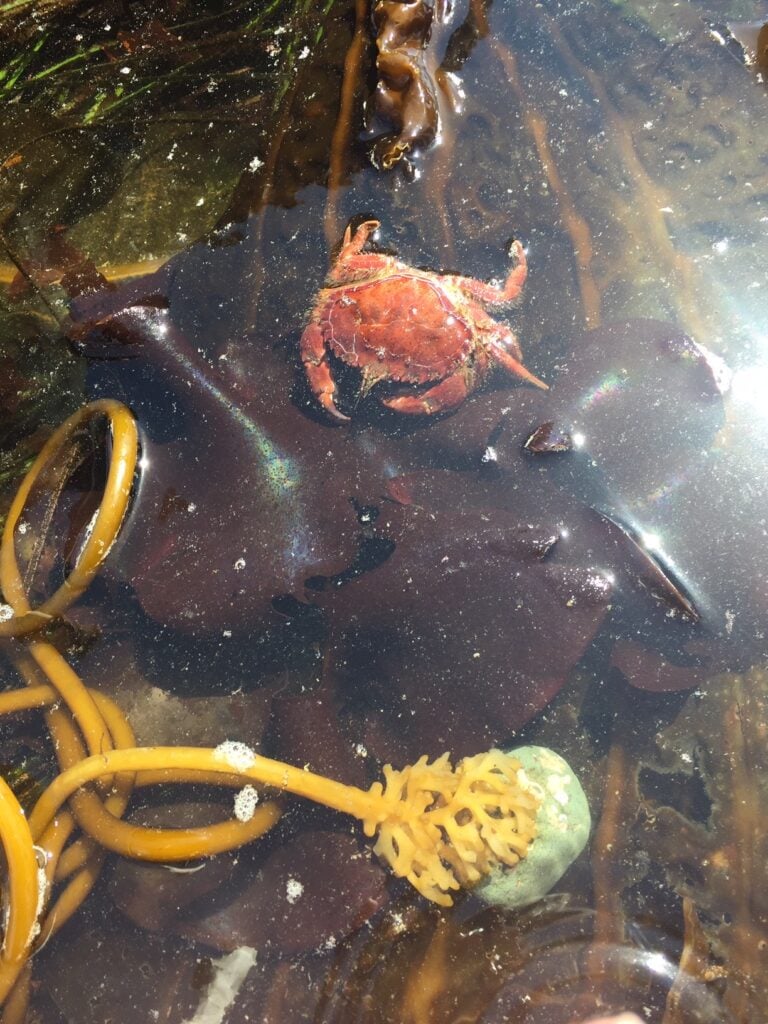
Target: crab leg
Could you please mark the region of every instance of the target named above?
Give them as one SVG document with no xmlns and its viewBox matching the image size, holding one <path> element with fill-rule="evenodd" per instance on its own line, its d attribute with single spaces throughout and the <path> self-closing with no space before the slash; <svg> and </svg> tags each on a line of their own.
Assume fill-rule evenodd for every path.
<svg viewBox="0 0 768 1024">
<path fill-rule="evenodd" d="M 311 323 L 303 332 L 300 345 L 301 358 L 312 390 L 323 408 L 339 423 L 348 423 L 350 418 L 340 412 L 335 403 L 336 387 L 330 369 L 327 350 L 322 331 L 317 324 Z"/>
<path fill-rule="evenodd" d="M 548 390 L 549 386 L 534 375 L 514 356 L 508 350 L 503 341 L 497 338 L 492 338 L 487 344 L 488 350 L 494 362 L 500 365 L 511 374 L 528 382 L 543 390 Z M 516 340 L 513 335 L 513 340 L 518 348 Z"/>
<path fill-rule="evenodd" d="M 398 412 L 416 415 L 431 415 L 452 409 L 460 405 L 472 389 L 473 375 L 468 376 L 466 370 L 459 370 L 420 394 L 411 395 L 407 394 L 381 399 L 383 405 Z"/>
<path fill-rule="evenodd" d="M 517 260 L 516 264 L 508 275 L 503 287 L 498 287 L 492 284 L 475 279 L 456 275 L 446 275 L 447 279 L 469 296 L 485 304 L 502 304 L 514 301 L 522 291 L 527 275 L 527 262 L 523 246 L 519 241 L 515 240 L 512 244 L 511 253 Z"/>
</svg>

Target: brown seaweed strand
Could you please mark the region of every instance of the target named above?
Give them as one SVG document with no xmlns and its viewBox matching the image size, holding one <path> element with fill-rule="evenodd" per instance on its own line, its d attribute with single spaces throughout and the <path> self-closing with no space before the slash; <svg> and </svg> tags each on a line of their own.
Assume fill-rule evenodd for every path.
<svg viewBox="0 0 768 1024">
<path fill-rule="evenodd" d="M 449 183 L 454 179 L 455 135 L 452 122 L 454 118 L 452 108 L 449 113 L 443 115 L 441 122 L 441 138 L 432 155 L 432 164 L 429 175 L 430 186 L 430 196 L 439 220 L 442 239 L 442 265 L 452 265 L 455 260 L 454 234 L 448 212 L 448 199 Z M 444 77 L 438 69 L 435 74 L 435 79 L 442 92 L 448 92 Z"/>
<path fill-rule="evenodd" d="M 32 960 L 29 960 L 23 969 L 13 989 L 3 1007 L 0 1019 L 0 1024 L 25 1024 L 28 1020 L 28 1011 L 30 996 Z"/>
<path fill-rule="evenodd" d="M 592 270 L 593 248 L 591 232 L 588 224 L 578 211 L 567 187 L 560 174 L 548 140 L 548 125 L 543 115 L 530 104 L 518 72 L 516 57 L 496 39 L 490 44 L 502 64 L 521 108 L 525 124 L 532 138 L 549 185 L 556 199 L 563 224 L 571 240 L 576 260 L 576 272 L 586 324 L 592 328 L 599 326 L 601 318 L 601 293 Z"/>
<path fill-rule="evenodd" d="M 602 811 L 593 842 L 592 859 L 594 898 L 596 914 L 595 921 L 594 948 L 590 951 L 591 968 L 587 974 L 598 978 L 602 973 L 603 947 L 624 943 L 624 917 L 621 899 L 621 860 L 625 850 L 630 821 L 635 817 L 636 806 L 632 800 L 636 767 L 622 742 L 614 739 L 607 757 Z"/>
<path fill-rule="evenodd" d="M 478 37 L 483 39 L 488 35 L 489 29 L 488 13 L 487 11 L 489 0 L 470 0 L 468 19 L 471 17 L 476 25 Z"/>
<path fill-rule="evenodd" d="M 729 963 L 729 979 L 724 998 L 725 1006 L 735 1021 L 751 1024 L 754 1020 L 753 992 L 755 987 L 763 984 L 765 937 L 755 925 L 752 901 L 753 886 L 759 883 L 755 865 L 756 848 L 765 827 L 761 816 L 758 780 L 753 777 L 748 766 L 762 764 L 763 750 L 750 749 L 748 735 L 750 728 L 759 733 L 760 723 L 765 721 L 765 706 L 746 688 L 755 685 L 751 674 L 745 683 L 739 680 L 734 697 L 724 716 L 723 729 L 724 755 L 730 767 L 730 811 L 727 832 L 733 838 L 727 850 L 727 876 L 731 889 L 730 924 L 728 929 Z"/>
<path fill-rule="evenodd" d="M 294 973 L 295 969 L 293 964 L 285 962 L 277 965 L 271 977 L 269 987 L 260 1009 L 260 1018 L 264 1021 L 281 1021 L 286 1019 L 288 1015 L 287 1011 L 291 1006 L 291 998 L 295 983 Z M 173 1007 L 169 1007 L 170 1011 L 173 1012 Z"/>
<path fill-rule="evenodd" d="M 420 936 L 432 920 L 432 915 L 427 914 L 420 903 L 401 901 L 390 906 L 382 920 L 369 932 L 367 928 L 361 928 L 339 944 L 337 956 L 325 975 L 311 1024 L 335 1024 L 346 1019 L 343 1010 L 351 1006 L 354 1010 L 357 1024 L 370 1020 L 375 1014 L 374 992 L 382 971 L 395 959 L 402 957 L 400 943 L 408 943 Z"/>
<path fill-rule="evenodd" d="M 301 76 L 297 73 L 283 101 L 283 108 L 264 164 L 261 188 L 254 203 L 254 173 L 249 170 L 243 174 L 234 190 L 228 207 L 217 226 L 223 231 L 229 229 L 232 224 L 244 221 L 254 214 L 253 247 L 252 267 L 246 297 L 248 309 L 248 327 L 253 328 L 257 321 L 257 310 L 264 277 L 263 234 L 265 213 L 271 197 L 277 164 L 285 138 L 291 124 L 290 116 Z"/>
<path fill-rule="evenodd" d="M 437 1000 L 441 994 L 447 990 L 450 979 L 448 957 L 448 924 L 444 917 L 440 915 L 423 957 L 409 974 L 403 995 L 401 1012 L 403 1024 L 429 1024 L 437 1018 L 433 1011 Z"/>
<path fill-rule="evenodd" d="M 106 264 L 96 268 L 108 282 L 116 282 L 127 278 L 131 278 L 153 273 L 161 268 L 176 253 L 170 252 L 162 256 L 130 263 Z M 0 263 L 0 285 L 9 286 L 18 278 L 20 271 L 19 265 L 10 263 Z M 43 293 L 29 275 L 24 273 L 31 287 L 35 289 L 37 297 L 44 301 Z M 49 283 L 58 284 L 66 272 L 62 271 L 50 276 Z M 3 235 L 0 231 L 0 245 L 3 245 Z"/>
<path fill-rule="evenodd" d="M 697 983 L 710 981 L 709 943 L 699 920 L 694 901 L 689 897 L 683 897 L 684 944 L 678 967 L 678 972 L 667 997 L 665 1011 L 661 1024 L 686 1024 L 687 1016 L 682 1005 L 683 996 L 692 982 Z"/>
<path fill-rule="evenodd" d="M 455 261 L 454 231 L 448 213 L 449 184 L 458 185 L 455 173 L 456 119 L 462 112 L 456 96 L 455 87 L 448 73 L 458 71 L 469 55 L 476 41 L 487 35 L 488 27 L 485 11 L 487 0 L 472 0 L 463 25 L 454 31 L 448 41 L 445 58 L 438 67 L 434 63 L 435 46 L 428 48 L 425 58 L 428 62 L 428 72 L 432 77 L 444 101 L 440 106 L 440 137 L 433 154 L 429 178 L 430 184 L 430 193 L 439 217 L 442 237 L 442 265 L 452 265 Z M 459 36 L 463 29 L 470 30 L 473 43 L 459 58 L 450 56 L 452 41 Z M 444 23 L 445 17 L 444 5 L 437 5 L 437 20 L 438 26 Z M 467 182 L 461 181 L 462 195 L 466 192 Z M 463 209 L 460 202 L 458 210 Z"/>
<path fill-rule="evenodd" d="M 328 190 L 324 221 L 324 227 L 328 253 L 337 243 L 341 234 L 341 225 L 338 219 L 338 192 L 345 179 L 348 163 L 348 157 L 353 127 L 353 116 L 360 87 L 362 58 L 368 39 L 367 25 L 368 21 L 368 0 L 355 0 L 355 25 L 352 39 L 345 58 L 341 91 L 339 113 L 331 140 L 330 160 L 327 186 Z"/>
<path fill-rule="evenodd" d="M 710 332 L 700 311 L 702 289 L 696 287 L 694 262 L 674 247 L 662 211 L 670 206 L 670 199 L 663 187 L 651 178 L 638 156 L 629 127 L 611 99 L 598 74 L 580 61 L 571 48 L 555 19 L 541 13 L 553 40 L 566 64 L 577 74 L 585 78 L 599 102 L 602 113 L 613 132 L 618 152 L 628 176 L 634 184 L 634 193 L 623 220 L 629 233 L 635 226 L 636 235 L 642 233 L 643 237 L 636 237 L 636 244 L 643 249 L 650 249 L 658 268 L 658 278 L 668 277 L 678 283 L 680 299 L 680 314 L 686 328 L 695 338 L 704 339 Z"/>
<path fill-rule="evenodd" d="M 276 127 L 272 134 L 270 146 L 260 171 L 246 170 L 241 176 L 231 195 L 229 203 L 217 222 L 215 232 L 223 236 L 232 231 L 234 225 L 247 221 L 250 217 L 254 217 L 251 273 L 248 279 L 249 285 L 245 293 L 244 308 L 247 318 L 247 329 L 254 330 L 257 322 L 257 310 L 264 278 L 263 235 L 265 214 L 272 197 L 276 170 L 286 136 L 293 125 L 291 115 L 300 84 L 303 80 L 303 73 L 310 61 L 302 65 L 294 64 L 293 79 L 281 99 Z"/>
</svg>

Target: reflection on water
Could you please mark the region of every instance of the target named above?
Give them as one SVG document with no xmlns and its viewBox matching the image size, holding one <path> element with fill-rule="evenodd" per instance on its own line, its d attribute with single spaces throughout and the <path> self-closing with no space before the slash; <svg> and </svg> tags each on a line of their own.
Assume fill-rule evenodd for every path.
<svg viewBox="0 0 768 1024">
<path fill-rule="evenodd" d="M 765 88 L 716 26 L 756 21 L 750 2 L 705 5 L 481 3 L 416 5 L 433 27 L 387 28 L 392 61 L 374 120 L 375 29 L 365 2 L 288 0 L 268 4 L 172 5 L 149 19 L 129 9 L 72 13 L 65 4 L 37 27 L 23 3 L 4 13 L 2 167 L 2 472 L 8 492 L 53 425 L 88 399 L 111 396 L 128 404 L 140 422 L 142 471 L 129 518 L 97 581 L 50 636 L 89 685 L 115 699 L 143 744 L 215 746 L 225 738 L 361 788 L 391 764 L 533 742 L 558 750 L 582 778 L 595 822 L 591 844 L 545 901 L 518 913 L 485 909 L 471 896 L 438 910 L 388 875 L 339 815 L 298 801 L 286 802 L 280 824 L 259 842 L 182 868 L 112 858 L 79 912 L 35 959 L 29 1019 L 46 1022 L 269 1020 L 326 1022 L 573 1022 L 627 1009 L 664 1024 L 762 1020 L 768 1011 L 763 830 L 768 568 L 766 564 L 765 229 Z M 524 243 L 530 274 L 519 307 L 500 316 L 518 335 L 526 366 L 552 387 L 548 394 L 494 376 L 448 416 L 426 419 L 382 409 L 351 366 L 331 362 L 351 425 L 332 425 L 306 384 L 297 349 L 303 325 L 348 221 L 381 220 L 377 245 L 413 267 L 503 280 L 510 237 Z M 90 518 L 105 469 L 85 448 L 28 510 L 20 543 L 30 595 L 49 595 Z M 3 719 L 0 764 L 27 806 L 57 770 L 44 728 L 32 712 Z M 231 796 L 189 785 L 141 789 L 127 816 L 154 827 L 195 827 L 231 813 Z M 390 0 L 391 17 L 415 14 Z"/>
</svg>

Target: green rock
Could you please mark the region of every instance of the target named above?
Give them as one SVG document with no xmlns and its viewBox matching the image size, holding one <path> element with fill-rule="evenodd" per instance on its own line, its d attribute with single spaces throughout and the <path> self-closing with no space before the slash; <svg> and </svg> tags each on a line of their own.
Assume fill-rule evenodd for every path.
<svg viewBox="0 0 768 1024">
<path fill-rule="evenodd" d="M 528 780 L 542 795 L 542 802 L 537 813 L 537 834 L 530 846 L 526 857 L 513 867 L 499 866 L 473 888 L 473 893 L 486 903 L 507 909 L 519 908 L 535 903 L 548 893 L 583 850 L 589 838 L 591 819 L 588 803 L 580 782 L 566 761 L 556 753 L 544 747 L 530 746 L 509 751 L 520 763 Z"/>
</svg>

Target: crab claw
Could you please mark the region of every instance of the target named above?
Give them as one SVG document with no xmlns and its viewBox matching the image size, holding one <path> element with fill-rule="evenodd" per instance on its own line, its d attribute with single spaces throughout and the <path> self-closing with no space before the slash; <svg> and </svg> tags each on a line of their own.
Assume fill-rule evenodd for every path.
<svg viewBox="0 0 768 1024">
<path fill-rule="evenodd" d="M 351 225 L 347 226 L 343 240 L 341 257 L 347 257 L 359 253 L 367 242 L 371 234 L 378 230 L 380 226 L 380 221 L 372 219 L 363 222 L 358 225 L 353 236 Z"/>
<path fill-rule="evenodd" d="M 342 413 L 336 406 L 332 395 L 323 393 L 317 395 L 319 401 L 323 408 L 331 417 L 334 421 L 340 424 L 346 424 L 351 422 L 350 417 Z"/>
<path fill-rule="evenodd" d="M 310 323 L 302 334 L 300 345 L 301 357 L 310 386 L 318 401 L 328 414 L 338 423 L 348 423 L 351 419 L 342 413 L 335 404 L 336 387 L 330 370 L 325 343 L 321 329 L 316 323 Z"/>
</svg>

